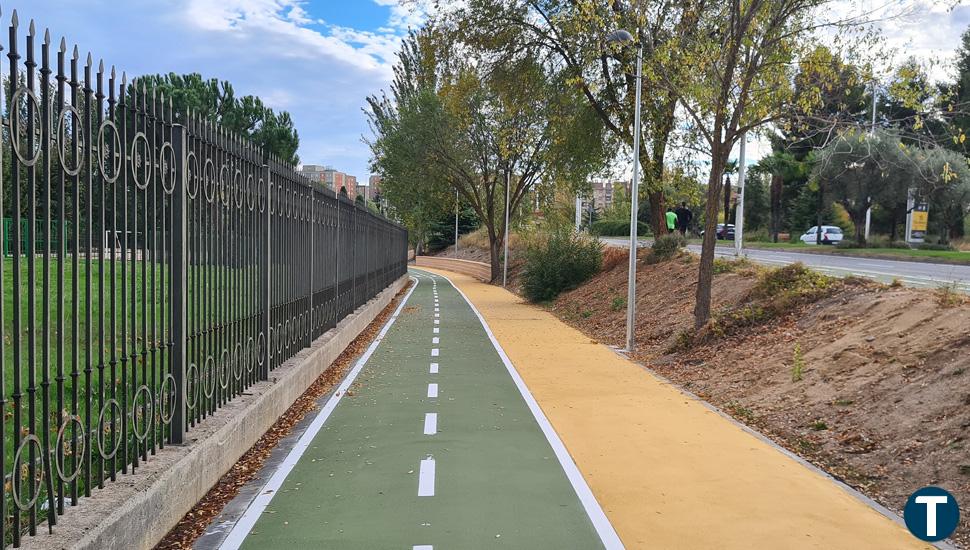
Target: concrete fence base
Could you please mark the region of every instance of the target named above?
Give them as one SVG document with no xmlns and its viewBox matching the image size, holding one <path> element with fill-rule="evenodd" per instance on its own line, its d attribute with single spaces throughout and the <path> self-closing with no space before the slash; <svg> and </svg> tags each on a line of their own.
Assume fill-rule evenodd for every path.
<svg viewBox="0 0 970 550">
<path fill-rule="evenodd" d="M 408 282 L 407 277 L 402 277 L 290 360 L 272 372 L 269 381 L 257 383 L 240 396 L 191 429 L 186 445 L 165 447 L 133 473 L 119 474 L 116 482 L 106 482 L 105 489 L 94 489 L 92 497 L 82 499 L 79 506 L 67 508 L 65 515 L 59 517 L 53 535 L 48 535 L 46 525 L 38 525 L 38 537 L 24 537 L 22 548 L 31 549 L 60 549 L 125 550 L 150 549 L 166 535 L 290 406 L 379 314 Z"/>
<path fill-rule="evenodd" d="M 472 276 L 484 282 L 490 282 L 491 278 L 491 268 L 490 264 L 481 262 L 434 256 L 418 256 L 415 260 L 415 267 L 428 267 L 441 269 Z"/>
</svg>

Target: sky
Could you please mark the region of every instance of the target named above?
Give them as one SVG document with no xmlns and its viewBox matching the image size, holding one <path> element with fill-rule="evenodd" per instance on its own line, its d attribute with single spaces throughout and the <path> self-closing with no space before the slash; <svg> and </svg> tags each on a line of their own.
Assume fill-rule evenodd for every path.
<svg viewBox="0 0 970 550">
<path fill-rule="evenodd" d="M 48 27 L 56 44 L 62 35 L 72 44 L 131 77 L 144 74 L 197 72 L 232 82 L 238 95 L 256 94 L 275 109 L 291 112 L 302 140 L 299 155 L 305 164 L 327 164 L 367 181 L 370 152 L 363 139 L 370 134 L 364 110 L 366 97 L 388 87 L 399 42 L 409 29 L 420 25 L 423 14 L 399 5 L 397 0 L 8 0 L 0 2 L 5 21 L 16 7 L 25 30 L 28 20 L 35 19 L 40 33 Z M 912 7 L 906 16 L 881 25 L 889 44 L 935 63 L 932 73 L 937 78 L 947 77 L 949 61 L 962 33 L 970 23 L 970 6 L 952 5 L 955 0 L 903 0 Z M 853 7 L 884 4 L 886 0 L 843 0 Z M 756 143 L 747 152 L 754 161 L 765 152 Z"/>
</svg>

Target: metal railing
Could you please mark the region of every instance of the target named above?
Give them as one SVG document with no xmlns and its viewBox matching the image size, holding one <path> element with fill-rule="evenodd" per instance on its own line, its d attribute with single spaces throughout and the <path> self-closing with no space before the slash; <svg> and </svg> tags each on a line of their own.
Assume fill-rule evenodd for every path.
<svg viewBox="0 0 970 550">
<path fill-rule="evenodd" d="M 5 109 L 0 157 L 0 212 L 11 221 L 3 225 L 6 258 L 0 254 L 0 409 L 0 453 L 5 481 L 0 506 L 2 544 L 17 546 L 45 520 L 51 530 L 64 509 L 140 466 L 166 444 L 183 442 L 187 431 L 282 364 L 406 272 L 406 230 L 299 176 L 292 166 L 192 113 L 176 113 L 170 100 L 87 59 L 82 67 L 76 47 L 70 56 L 64 42 L 52 53 L 49 32 L 39 43 L 32 21 L 22 54 L 17 18 L 14 12 L 6 54 L 9 63 L 0 100 Z"/>
</svg>

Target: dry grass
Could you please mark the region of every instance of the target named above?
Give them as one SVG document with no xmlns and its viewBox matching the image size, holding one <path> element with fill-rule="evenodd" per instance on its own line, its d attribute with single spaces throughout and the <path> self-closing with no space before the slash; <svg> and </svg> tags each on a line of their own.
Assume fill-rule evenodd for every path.
<svg viewBox="0 0 970 550">
<path fill-rule="evenodd" d="M 619 265 L 625 264 L 629 259 L 629 254 L 627 250 L 614 247 L 605 247 L 602 256 L 602 271 L 607 272 L 612 270 Z"/>
<path fill-rule="evenodd" d="M 489 251 L 489 246 L 488 233 L 484 227 L 482 227 L 472 232 L 460 236 L 459 241 L 459 247 L 481 249 L 479 250 Z M 513 231 L 510 236 L 509 243 L 510 250 L 517 250 L 526 246 L 527 237 L 520 233 Z"/>
</svg>

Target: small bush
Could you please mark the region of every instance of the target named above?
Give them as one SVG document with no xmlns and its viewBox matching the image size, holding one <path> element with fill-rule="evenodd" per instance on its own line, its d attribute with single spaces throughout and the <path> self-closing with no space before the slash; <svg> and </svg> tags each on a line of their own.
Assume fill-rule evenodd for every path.
<svg viewBox="0 0 970 550">
<path fill-rule="evenodd" d="M 966 301 L 966 297 L 958 291 L 954 283 L 946 286 L 940 287 L 936 289 L 937 299 L 939 305 L 945 308 L 954 307 L 962 304 Z"/>
<path fill-rule="evenodd" d="M 754 265 L 746 258 L 741 258 L 733 260 L 724 258 L 715 258 L 713 262 L 713 274 L 734 273 L 753 269 Z"/>
<path fill-rule="evenodd" d="M 611 306 L 611 311 L 620 311 L 626 307 L 626 299 L 622 297 L 617 296 L 612 299 Z"/>
<path fill-rule="evenodd" d="M 602 219 L 593 222 L 589 229 L 591 234 L 597 236 L 630 236 L 630 225 L 629 220 Z M 649 226 L 643 222 L 638 222 L 637 229 L 639 236 L 647 235 L 651 233 Z"/>
<path fill-rule="evenodd" d="M 887 244 L 888 248 L 899 249 L 912 249 L 911 245 L 905 241 L 893 241 Z"/>
<path fill-rule="evenodd" d="M 677 255 L 681 248 L 687 245 L 686 239 L 679 233 L 675 233 L 663 235 L 655 240 L 651 248 L 651 256 L 654 263 L 672 258 Z"/>
<path fill-rule="evenodd" d="M 602 263 L 602 246 L 600 242 L 590 237 L 564 230 L 554 233 L 543 239 L 536 239 L 526 251 L 526 259 L 523 277 L 523 293 L 532 303 L 552 300 L 562 292 L 576 287 L 590 278 L 599 271 Z"/>
<path fill-rule="evenodd" d="M 854 240 L 848 239 L 844 239 L 836 244 L 836 248 L 841 249 L 852 249 L 865 248 Z"/>
<path fill-rule="evenodd" d="M 940 251 L 954 251 L 955 249 L 951 246 L 947 244 L 923 243 L 917 245 L 917 250 Z"/>
<path fill-rule="evenodd" d="M 767 228 L 762 228 L 751 232 L 745 231 L 744 236 L 745 240 L 749 242 L 761 242 L 765 243 L 774 242 L 771 235 Z"/>
</svg>

